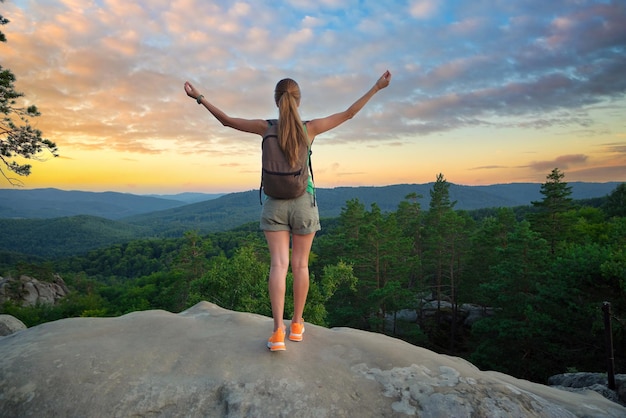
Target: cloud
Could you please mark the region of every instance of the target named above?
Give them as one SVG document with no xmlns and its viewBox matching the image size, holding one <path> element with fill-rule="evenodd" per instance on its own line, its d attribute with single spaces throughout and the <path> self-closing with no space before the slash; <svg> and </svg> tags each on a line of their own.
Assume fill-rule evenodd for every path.
<svg viewBox="0 0 626 418">
<path fill-rule="evenodd" d="M 487 170 L 502 169 L 507 168 L 509 167 L 498 165 L 485 165 L 487 166 L 483 166 L 473 167 L 468 170 Z"/>
<path fill-rule="evenodd" d="M 601 145 L 606 149 L 607 152 L 621 154 L 626 154 L 626 142 L 618 142 L 616 143 L 606 143 Z"/>
<path fill-rule="evenodd" d="M 571 166 L 575 166 L 584 164 L 588 161 L 588 156 L 580 154 L 576 154 L 574 155 L 565 155 L 557 157 L 553 160 L 547 161 L 537 161 L 529 163 L 527 167 L 529 167 L 536 171 L 542 172 L 556 168 L 559 168 L 561 171 L 566 170 Z"/>
<path fill-rule="evenodd" d="M 363 12 L 345 13 L 341 24 L 336 19 L 337 3 L 325 2 L 315 7 L 296 2 L 291 4 L 312 13 L 300 14 L 298 9 L 283 9 L 283 16 L 255 2 L 213 3 L 186 0 L 170 3 L 157 2 L 147 4 L 117 1 L 90 5 L 88 14 L 83 2 L 52 3 L 54 12 L 52 19 L 24 14 L 24 19 L 41 27 L 14 49 L 48 57 L 49 67 L 68 72 L 74 82 L 113 84 L 146 67 L 171 76 L 182 73 L 204 82 L 219 74 L 219 81 L 248 89 L 268 78 L 273 80 L 285 69 L 294 68 L 297 77 L 315 80 L 343 66 L 362 68 L 372 57 L 392 63 L 404 60 L 420 63 L 416 75 L 398 73 L 397 81 L 402 91 L 419 93 L 408 100 L 420 110 L 395 120 L 437 121 L 437 114 L 459 120 L 470 117 L 485 118 L 492 114 L 524 114 L 597 103 L 603 96 L 621 96 L 626 90 L 626 80 L 620 74 L 626 63 L 623 51 L 626 30 L 618 18 L 626 18 L 623 8 L 612 5 L 585 5 L 564 7 L 561 3 L 545 9 L 547 18 L 526 19 L 531 11 L 513 7 L 501 9 L 491 4 L 489 10 L 480 4 L 460 8 L 457 19 L 428 21 L 428 32 L 424 30 L 393 4 L 375 10 L 385 10 L 387 15 L 371 14 L 375 7 L 366 4 Z M 419 0 L 409 4 L 410 16 L 428 20 L 445 5 L 439 2 Z M 324 92 L 325 101 L 317 108 L 322 109 L 350 94 L 356 95 L 363 87 L 352 84 L 341 90 Z M 374 38 L 368 31 L 374 15 L 378 21 L 377 27 L 386 31 Z M 353 25 L 364 29 L 356 34 L 339 25 Z M 240 79 L 250 67 L 256 69 L 254 77 Z M 249 98 L 237 98 L 237 103 L 251 108 Z M 590 31 L 592 40 L 580 36 L 581 31 Z M 443 131 L 463 124 L 440 125 Z M 320 39 L 325 49 L 317 45 Z"/>
<path fill-rule="evenodd" d="M 0 63 L 14 71 L 18 79 L 17 86 L 42 112 L 38 127 L 66 153 L 73 147 L 96 150 L 109 147 L 138 155 L 204 153 L 234 156 L 255 146 L 245 134 L 229 132 L 183 93 L 183 82 L 190 79 L 203 94 L 227 113 L 244 118 L 267 118 L 277 116 L 272 94 L 276 81 L 288 75 L 299 81 L 303 93 L 302 114 L 307 120 L 343 110 L 370 88 L 378 76 L 388 68 L 394 73 L 392 85 L 377 97 L 353 121 L 324 136 L 333 144 L 401 144 L 411 138 L 475 128 L 532 130 L 536 132 L 553 129 L 583 129 L 590 138 L 607 129 L 591 108 L 602 105 L 610 112 L 623 114 L 626 89 L 626 24 L 626 9 L 621 2 L 555 0 L 548 2 L 445 2 L 433 0 L 374 2 L 327 0 L 316 2 L 294 0 L 269 3 L 256 0 L 234 2 L 189 0 L 139 2 L 118 0 L 88 2 L 76 0 L 50 0 L 43 3 L 25 2 L 2 3 L 11 22 L 3 28 L 9 41 L 0 45 Z M 536 171 L 559 163 L 577 167 L 590 161 L 565 158 L 532 162 L 525 166 Z M 605 151 L 623 152 L 623 144 L 617 144 Z"/>
<path fill-rule="evenodd" d="M 411 16 L 417 19 L 426 19 L 433 16 L 436 12 L 438 8 L 438 2 L 435 0 L 412 0 L 409 5 L 409 12 Z"/>
<path fill-rule="evenodd" d="M 609 179 L 620 181 L 624 181 L 624 173 L 626 173 L 626 164 L 621 165 L 607 166 L 600 166 L 576 170 L 571 170 L 566 173 L 568 181 L 606 182 Z"/>
</svg>

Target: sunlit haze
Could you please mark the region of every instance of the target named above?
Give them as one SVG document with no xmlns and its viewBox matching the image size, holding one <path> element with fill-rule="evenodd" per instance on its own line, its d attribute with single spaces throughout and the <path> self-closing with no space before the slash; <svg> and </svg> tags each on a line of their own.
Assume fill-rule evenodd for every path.
<svg viewBox="0 0 626 418">
<path fill-rule="evenodd" d="M 7 0 L 0 4 L 0 14 L 11 21 L 0 28 L 8 40 L 0 45 L 0 64 L 16 74 L 16 89 L 25 94 L 23 105 L 36 104 L 42 115 L 31 122 L 58 146 L 60 157 L 33 163 L 33 174 L 22 179 L 25 189 L 51 187 L 67 190 L 114 191 L 134 193 L 231 192 L 258 188 L 260 180 L 260 137 L 223 128 L 205 109 L 186 96 L 182 84 L 190 80 L 210 101 L 232 116 L 264 119 L 278 117 L 272 91 L 279 78 L 292 77 L 302 89 L 301 118 L 312 119 L 345 109 L 369 88 L 387 68 L 394 75 L 390 87 L 378 93 L 361 113 L 336 130 L 317 137 L 312 152 L 317 187 L 362 186 L 433 182 L 439 172 L 451 183 L 470 185 L 522 182 L 542 183 L 554 167 L 565 173 L 565 181 L 626 181 L 626 5 L 625 1 L 553 0 L 504 1 L 486 0 L 414 0 L 404 1 L 344 0 L 233 1 L 175 0 Z M 12 187 L 1 177 L 0 189 Z"/>
</svg>

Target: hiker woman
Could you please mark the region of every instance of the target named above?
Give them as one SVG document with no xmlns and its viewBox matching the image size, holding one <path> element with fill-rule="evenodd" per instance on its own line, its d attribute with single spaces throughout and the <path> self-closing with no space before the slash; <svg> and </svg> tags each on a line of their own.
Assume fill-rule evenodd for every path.
<svg viewBox="0 0 626 418">
<path fill-rule="evenodd" d="M 290 239 L 292 240 L 291 265 L 293 280 L 294 313 L 291 320 L 289 337 L 290 341 L 302 341 L 304 330 L 303 312 L 309 288 L 309 271 L 308 267 L 309 255 L 315 234 L 320 228 L 318 209 L 315 203 L 313 182 L 309 176 L 306 192 L 295 198 L 282 199 L 268 196 L 263 206 L 260 223 L 269 247 L 271 262 L 268 286 L 274 323 L 273 333 L 266 344 L 271 351 L 281 351 L 286 349 L 284 341 L 286 329 L 283 319 L 287 272 L 290 264 Z M 326 117 L 315 119 L 302 123 L 298 110 L 301 97 L 299 86 L 294 80 L 284 79 L 278 82 L 275 89 L 275 101 L 279 111 L 276 136 L 286 159 L 295 167 L 300 147 L 310 147 L 316 136 L 332 129 L 355 116 L 376 93 L 390 84 L 391 73 L 387 70 L 366 93 L 345 110 Z M 270 121 L 259 119 L 246 119 L 231 117 L 210 102 L 190 83 L 186 82 L 184 86 L 187 95 L 201 104 L 224 126 L 265 137 L 271 127 Z"/>
</svg>

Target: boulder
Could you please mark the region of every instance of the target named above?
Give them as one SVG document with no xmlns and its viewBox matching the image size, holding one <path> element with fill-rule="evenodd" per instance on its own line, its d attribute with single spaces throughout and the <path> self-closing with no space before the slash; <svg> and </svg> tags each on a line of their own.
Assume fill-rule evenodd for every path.
<svg viewBox="0 0 626 418">
<path fill-rule="evenodd" d="M 55 274 L 51 282 L 41 281 L 28 276 L 23 275 L 18 279 L 0 277 L 0 304 L 8 301 L 12 301 L 22 306 L 35 306 L 39 304 L 44 304 L 53 305 L 69 294 L 69 290 L 62 278 Z"/>
<path fill-rule="evenodd" d="M 414 323 L 418 326 L 421 319 L 428 318 L 432 318 L 436 315 L 440 315 L 445 322 L 452 323 L 452 317 L 453 305 L 450 301 L 423 300 L 420 310 L 410 309 L 405 309 L 394 312 L 387 312 L 385 316 L 385 321 L 387 329 L 393 329 L 393 325 L 395 321 L 402 321 L 410 323 Z M 465 303 L 457 306 L 457 321 L 458 325 L 471 328 L 473 324 L 479 320 L 493 315 L 493 308 L 485 307 L 475 304 Z"/>
<path fill-rule="evenodd" d="M 253 314 L 228 311 L 206 301 L 178 314 L 156 310 L 131 313 L 117 318 L 70 318 L 35 326 L 0 339 L 0 416 L 21 417 L 50 416 L 77 417 L 176 417 L 270 417 L 287 416 L 310 417 L 561 417 L 625 417 L 626 409 L 594 392 L 574 393 L 488 371 L 481 371 L 465 360 L 436 353 L 384 335 L 346 328 L 329 329 L 307 323 L 303 343 L 286 342 L 287 351 L 271 353 L 264 347 L 272 329 L 272 318 Z"/>
<path fill-rule="evenodd" d="M 556 386 L 568 391 L 578 392 L 588 390 L 593 390 L 601 394 L 607 398 L 626 406 L 626 374 L 619 374 L 615 375 L 615 390 L 609 389 L 608 384 L 608 377 L 606 373 L 592 373 L 578 372 L 576 373 L 567 373 L 551 376 L 548 380 L 548 384 L 552 386 Z"/>
<path fill-rule="evenodd" d="M 18 331 L 23 330 L 27 328 L 23 322 L 13 316 L 4 314 L 0 314 L 0 336 L 4 336 L 12 334 Z"/>
<path fill-rule="evenodd" d="M 460 310 L 463 314 L 464 319 L 463 324 L 464 325 L 471 328 L 474 323 L 486 317 L 493 316 L 494 312 L 494 308 L 480 306 L 475 304 L 465 303 L 460 306 Z"/>
</svg>

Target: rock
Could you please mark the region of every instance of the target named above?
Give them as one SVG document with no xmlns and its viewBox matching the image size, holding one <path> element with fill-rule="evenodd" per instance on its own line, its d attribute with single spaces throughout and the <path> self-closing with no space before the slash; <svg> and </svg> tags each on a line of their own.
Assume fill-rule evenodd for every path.
<svg viewBox="0 0 626 418">
<path fill-rule="evenodd" d="M 477 321 L 486 317 L 493 316 L 494 311 L 493 308 L 485 307 L 479 305 L 466 303 L 460 306 L 460 310 L 464 315 L 464 320 L 463 324 L 470 328 Z"/>
<path fill-rule="evenodd" d="M 422 315 L 427 316 L 434 316 L 438 311 L 451 312 L 454 305 L 451 302 L 443 300 L 439 301 L 440 300 L 434 300 L 428 301 L 423 303 L 421 309 Z"/>
<path fill-rule="evenodd" d="M 390 330 L 395 330 L 397 336 L 401 336 L 404 334 L 397 330 L 395 325 L 396 321 L 400 321 L 415 324 L 416 327 L 420 327 L 417 323 L 418 316 L 416 309 L 405 309 L 385 314 L 385 329 Z"/>
<path fill-rule="evenodd" d="M 270 353 L 265 346 L 272 329 L 272 319 L 258 315 L 229 311 L 203 301 L 179 315 L 157 310 L 131 313 L 117 318 L 71 318 L 43 324 L 0 339 L 0 416 L 126 417 L 131 416 L 172 417 L 266 417 L 283 416 L 318 417 L 625 417 L 626 408 L 592 392 L 574 393 L 518 379 L 496 372 L 481 371 L 463 359 L 438 354 L 384 335 L 344 328 L 329 329 L 307 323 L 303 343 L 287 342 L 287 352 Z"/>
<path fill-rule="evenodd" d="M 44 304 L 53 305 L 69 294 L 69 290 L 62 278 L 56 274 L 51 282 L 40 281 L 34 278 L 23 275 L 18 279 L 0 277 L 0 304 L 9 301 L 15 302 L 21 306 L 35 306 L 38 304 Z"/>
<path fill-rule="evenodd" d="M 493 315 L 493 308 L 484 307 L 476 304 L 465 303 L 457 306 L 457 312 L 459 324 L 462 324 L 470 328 L 476 321 Z M 443 300 L 432 300 L 423 302 L 420 313 L 424 317 L 431 317 L 438 314 L 443 315 L 447 322 L 452 322 L 452 313 L 454 305 L 451 302 Z"/>
<path fill-rule="evenodd" d="M 619 374 L 615 375 L 616 389 L 612 390 L 608 388 L 608 377 L 606 373 L 591 373 L 579 372 L 577 373 L 568 373 L 551 376 L 548 380 L 548 384 L 566 390 L 577 392 L 588 390 L 592 390 L 598 392 L 608 399 L 626 406 L 626 374 Z"/>
<path fill-rule="evenodd" d="M 13 316 L 4 314 L 0 314 L 0 336 L 6 336 L 27 328 L 23 322 Z"/>
</svg>

